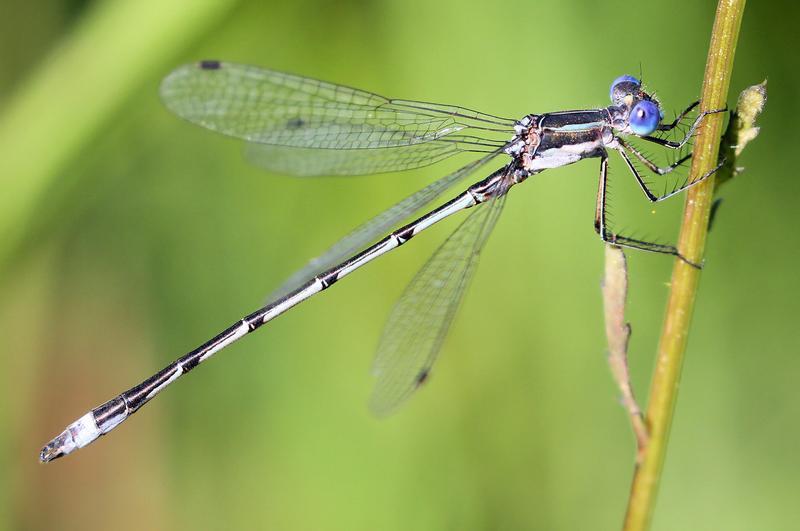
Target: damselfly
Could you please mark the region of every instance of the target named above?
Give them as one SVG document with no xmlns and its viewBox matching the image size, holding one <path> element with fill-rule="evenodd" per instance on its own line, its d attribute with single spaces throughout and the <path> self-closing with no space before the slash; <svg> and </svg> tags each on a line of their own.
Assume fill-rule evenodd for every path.
<svg viewBox="0 0 800 531">
<path fill-rule="evenodd" d="M 606 224 L 608 149 L 619 153 L 649 201 L 663 200 L 706 178 L 712 172 L 660 195 L 652 190 L 633 162 L 662 177 L 691 158 L 690 153 L 661 168 L 623 138 L 632 136 L 670 149 L 681 149 L 710 110 L 699 113 L 682 139 L 672 141 L 657 133 L 674 130 L 699 102 L 693 103 L 670 123 L 662 124 L 663 114 L 659 103 L 634 76 L 620 76 L 610 85 L 611 105 L 605 108 L 528 115 L 516 121 L 455 106 L 391 99 L 361 90 L 261 68 L 207 60 L 176 69 L 162 82 L 161 95 L 167 107 L 181 118 L 215 131 L 245 140 L 250 160 L 272 171 L 298 175 L 355 175 L 420 168 L 459 153 L 479 153 L 481 157 L 409 196 L 353 231 L 289 279 L 271 301 L 138 385 L 85 414 L 43 448 L 39 458 L 46 463 L 80 448 L 112 430 L 175 380 L 226 347 L 374 259 L 402 245 L 430 226 L 463 210 L 476 207 L 416 275 L 391 313 L 380 343 L 374 366 L 377 382 L 370 404 L 376 414 L 390 413 L 426 379 L 478 261 L 478 256 L 501 212 L 510 188 L 540 171 L 598 157 L 601 171 L 593 226 L 604 242 L 682 257 L 675 247 L 648 242 L 612 232 Z M 442 205 L 394 231 L 388 232 L 457 183 L 500 156 L 511 159 Z"/>
</svg>

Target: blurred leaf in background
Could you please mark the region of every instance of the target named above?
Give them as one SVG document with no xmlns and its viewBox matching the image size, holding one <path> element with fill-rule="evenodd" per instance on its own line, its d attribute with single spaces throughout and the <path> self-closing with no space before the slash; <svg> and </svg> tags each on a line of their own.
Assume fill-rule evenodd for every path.
<svg viewBox="0 0 800 531">
<path fill-rule="evenodd" d="M 2 374 L 0 519 L 9 529 L 153 529 L 496 530 L 617 529 L 625 509 L 635 446 L 606 365 L 599 289 L 604 250 L 591 227 L 598 167 L 589 162 L 541 174 L 513 192 L 428 386 L 395 416 L 378 422 L 367 411 L 370 359 L 392 301 L 449 228 L 440 227 L 274 322 L 171 390 L 113 434 L 74 456 L 43 467 L 36 464 L 37 449 L 63 425 L 189 350 L 258 305 L 287 275 L 355 225 L 459 164 L 463 158 L 407 173 L 353 178 L 294 179 L 266 174 L 244 163 L 240 144 L 179 121 L 158 102 L 158 83 L 176 65 L 203 58 L 219 58 L 309 75 L 397 97 L 458 104 L 505 116 L 605 105 L 608 85 L 617 75 L 642 73 L 668 109 L 679 110 L 698 96 L 714 5 L 687 1 L 672 3 L 515 2 L 327 1 L 284 3 L 203 0 L 72 2 L 8 0 L 0 26 L 0 222 Z M 728 186 L 711 239 L 654 529 L 788 529 L 797 521 L 798 351 L 798 180 L 793 178 L 797 75 L 795 3 L 751 3 L 744 16 L 731 93 L 769 76 L 771 109 L 760 119 L 761 134 L 739 162 L 748 169 Z M 630 252 L 631 371 L 637 389 L 648 383 L 672 261 L 662 257 Z M 681 199 L 653 210 L 637 193 L 620 160 L 611 158 L 615 218 L 622 226 L 646 225 L 674 240 Z"/>
</svg>

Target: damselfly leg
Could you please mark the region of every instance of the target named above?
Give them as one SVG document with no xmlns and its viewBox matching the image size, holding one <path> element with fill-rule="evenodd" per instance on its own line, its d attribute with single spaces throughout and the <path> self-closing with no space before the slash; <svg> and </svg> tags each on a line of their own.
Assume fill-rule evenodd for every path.
<svg viewBox="0 0 800 531">
<path fill-rule="evenodd" d="M 680 149 L 693 137 L 697 129 L 706 116 L 724 112 L 728 109 L 723 108 L 708 111 L 704 111 L 698 114 L 691 126 L 682 139 L 678 141 L 673 141 L 649 135 L 639 136 L 644 140 L 672 149 Z M 695 102 L 683 112 L 670 124 L 657 130 L 666 132 L 675 128 L 688 113 L 697 106 L 698 102 Z"/>
<path fill-rule="evenodd" d="M 689 115 L 701 102 L 697 100 L 690 104 L 687 108 L 680 112 L 671 123 L 667 124 L 662 124 L 657 127 L 656 131 L 663 131 L 667 132 L 670 131 L 679 125 L 685 117 Z"/>
<path fill-rule="evenodd" d="M 691 153 L 687 154 L 668 166 L 664 167 L 659 167 L 631 145 L 618 138 L 617 141 L 618 145 L 615 149 L 620 153 L 628 168 L 634 176 L 648 200 L 652 202 L 659 202 L 671 197 L 701 182 L 717 171 L 723 165 L 720 163 L 707 173 L 668 192 L 658 195 L 653 193 L 648 185 L 642 178 L 640 173 L 636 168 L 626 152 L 631 153 L 651 171 L 660 176 L 666 175 L 693 157 Z"/>
<path fill-rule="evenodd" d="M 671 255 L 675 256 L 696 267 L 697 265 L 689 261 L 679 253 L 678 249 L 674 246 L 651 242 L 630 237 L 609 230 L 607 220 L 608 161 L 608 156 L 604 154 L 601 158 L 598 189 L 595 212 L 594 228 L 604 242 L 618 246 Z M 637 174 L 637 180 L 641 181 Z"/>
</svg>

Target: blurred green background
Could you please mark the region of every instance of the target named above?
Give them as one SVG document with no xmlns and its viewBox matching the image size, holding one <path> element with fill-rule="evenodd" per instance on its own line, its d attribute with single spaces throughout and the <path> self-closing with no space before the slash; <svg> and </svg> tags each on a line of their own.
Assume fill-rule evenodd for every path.
<svg viewBox="0 0 800 531">
<path fill-rule="evenodd" d="M 448 230 L 441 226 L 230 348 L 94 445 L 46 467 L 37 463 L 38 448 L 75 418 L 165 365 L 255 308 L 290 273 L 355 225 L 462 162 L 464 158 L 405 174 L 305 180 L 269 175 L 244 163 L 238 143 L 192 126 L 167 113 L 158 100 L 159 79 L 184 61 L 218 58 L 296 72 L 398 97 L 459 104 L 502 116 L 606 105 L 608 85 L 618 74 L 642 72 L 668 110 L 679 110 L 699 94 L 714 8 L 714 2 L 531 2 L 318 0 L 310 2 L 5 0 L 0 26 L 0 245 L 1 286 L 0 526 L 10 529 L 551 530 L 618 530 L 624 513 L 636 448 L 607 367 L 599 286 L 604 250 L 592 227 L 597 164 L 588 162 L 541 174 L 513 191 L 429 384 L 393 417 L 379 421 L 368 414 L 369 365 L 384 319 L 405 284 Z M 797 3 L 773 1 L 748 4 L 736 57 L 729 104 L 742 88 L 768 77 L 770 94 L 761 134 L 739 161 L 748 171 L 722 189 L 723 203 L 710 240 L 654 530 L 791 530 L 798 527 L 800 318 L 797 151 Z M 633 379 L 640 398 L 645 401 L 673 260 L 630 251 Z M 654 219 L 675 240 L 681 198 L 655 210 L 643 201 L 616 155 L 611 157 L 617 195 L 613 212 L 623 227 Z"/>
</svg>

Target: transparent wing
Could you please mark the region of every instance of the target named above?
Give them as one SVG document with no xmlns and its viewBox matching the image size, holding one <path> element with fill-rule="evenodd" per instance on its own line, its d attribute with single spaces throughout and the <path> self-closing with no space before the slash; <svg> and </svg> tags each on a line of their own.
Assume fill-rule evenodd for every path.
<svg viewBox="0 0 800 531">
<path fill-rule="evenodd" d="M 453 135 L 442 139 L 413 145 L 380 149 L 351 149 L 345 150 L 300 148 L 251 143 L 246 144 L 246 158 L 253 164 L 271 172 L 302 177 L 343 175 L 363 175 L 405 170 L 423 167 L 440 161 L 459 153 L 471 152 L 484 153 L 492 152 L 505 145 L 503 141 L 492 142 L 482 139 Z"/>
<path fill-rule="evenodd" d="M 392 412 L 425 381 L 434 362 L 478 261 L 479 253 L 496 223 L 505 201 L 505 194 L 475 208 L 476 209 L 439 248 L 413 279 L 394 308 L 385 326 L 373 367 L 373 374 L 378 378 L 370 402 L 370 408 L 376 415 L 383 416 Z"/>
<path fill-rule="evenodd" d="M 256 67 L 216 61 L 204 61 L 177 68 L 163 80 L 160 92 L 165 105 L 178 116 L 212 130 L 252 142 L 293 147 L 339 149 L 387 148 L 420 144 L 469 130 L 481 137 L 502 133 L 507 135 L 513 133 L 514 120 L 489 115 L 460 107 L 402 100 L 391 100 L 368 92 L 304 77 Z"/>
<path fill-rule="evenodd" d="M 295 273 L 268 297 L 270 301 L 288 293 L 317 275 L 340 263 L 387 233 L 404 220 L 435 199 L 454 184 L 495 158 L 501 152 L 497 151 L 470 163 L 450 174 L 441 178 L 411 195 L 364 223 L 342 238 L 320 256 L 311 260 L 306 266 Z"/>
</svg>

